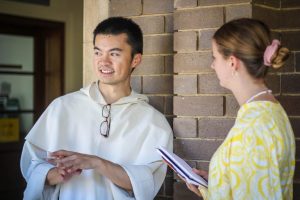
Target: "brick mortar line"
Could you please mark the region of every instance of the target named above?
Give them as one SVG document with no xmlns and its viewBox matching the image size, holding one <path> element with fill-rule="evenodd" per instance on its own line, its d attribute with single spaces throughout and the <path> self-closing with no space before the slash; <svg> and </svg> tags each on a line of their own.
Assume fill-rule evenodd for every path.
<svg viewBox="0 0 300 200">
<path fill-rule="evenodd" d="M 300 72 L 278 72 L 278 75 L 300 75 Z M 276 75 L 276 74 L 275 73 L 275 75 Z"/>
<path fill-rule="evenodd" d="M 233 3 L 223 4 L 207 5 L 203 5 L 205 6 L 198 5 L 197 7 L 183 8 L 174 8 L 174 14 L 177 11 L 195 10 L 205 8 L 217 8 L 229 6 L 234 6 L 247 5 L 251 5 L 251 2 L 247 2 L 243 3 Z"/>
<path fill-rule="evenodd" d="M 144 95 L 152 97 L 158 96 L 159 97 L 173 97 L 173 95 L 171 94 L 161 94 L 158 93 L 154 94 L 144 94 Z"/>
<path fill-rule="evenodd" d="M 175 54 L 186 54 L 199 53 L 206 52 L 204 53 L 209 53 L 212 51 L 210 50 L 202 50 L 196 51 L 190 50 L 192 51 L 176 51 Z"/>
<path fill-rule="evenodd" d="M 200 160 L 200 162 L 210 163 L 209 162 L 211 161 L 205 160 Z M 194 160 L 195 162 L 199 162 L 199 160 Z"/>
<path fill-rule="evenodd" d="M 287 32 L 295 32 L 300 31 L 300 28 L 288 29 L 290 28 L 285 28 L 283 29 L 271 29 L 271 31 L 278 32 L 278 33 Z"/>
<path fill-rule="evenodd" d="M 294 7 L 292 8 L 281 8 L 282 11 L 286 11 L 295 10 L 300 10 L 300 7 Z"/>
<path fill-rule="evenodd" d="M 183 140 L 187 140 L 187 139 L 191 140 L 189 139 L 194 140 L 209 141 L 213 140 L 214 141 L 225 141 L 223 140 L 227 137 L 226 136 L 222 137 L 210 137 L 212 138 L 206 137 L 207 138 L 200 137 L 196 136 L 198 137 L 176 137 L 176 139 Z"/>
<path fill-rule="evenodd" d="M 164 15 L 163 20 L 163 31 L 165 32 L 169 31 L 167 30 L 168 22 L 167 24 L 167 19 Z M 175 31 L 173 29 L 175 28 L 172 28 L 173 32 Z M 173 16 L 172 19 L 174 18 Z M 172 34 L 173 34 L 173 33 L 172 32 Z"/>
<path fill-rule="evenodd" d="M 199 119 L 197 120 L 204 119 L 234 119 L 237 117 L 229 116 L 230 117 L 222 116 L 202 116 L 200 117 L 192 117 L 195 119 Z M 175 118 L 182 119 L 188 118 L 189 117 L 183 116 L 178 116 Z"/>
<path fill-rule="evenodd" d="M 217 73 L 213 72 L 199 72 L 201 73 L 197 72 L 193 73 L 194 72 L 189 72 L 185 73 L 177 73 L 176 76 L 185 75 L 214 75 Z"/>
<path fill-rule="evenodd" d="M 178 52 L 178 51 L 174 53 L 175 55 L 178 54 L 184 54 L 199 53 L 210 53 L 213 51 L 210 49 L 206 50 L 201 50 L 189 52 Z"/>
<path fill-rule="evenodd" d="M 173 56 L 176 54 L 172 53 L 167 53 L 169 54 L 166 53 L 162 54 L 156 53 L 158 54 L 153 53 L 151 54 L 144 54 L 141 56 Z"/>
<path fill-rule="evenodd" d="M 137 76 L 144 77 L 151 77 L 149 76 L 154 77 L 152 76 L 157 77 L 161 77 L 172 76 L 175 74 L 146 74 L 148 75 L 142 74 L 144 75 L 132 75 L 132 77 L 137 77 L 135 76 L 139 77 Z"/>
<path fill-rule="evenodd" d="M 188 119 L 192 118 L 196 119 L 200 118 L 201 120 L 201 118 L 210 117 L 213 119 L 212 117 L 214 117 L 216 116 L 190 116 L 186 115 L 188 116 L 179 115 L 175 115 L 174 119 L 175 118 L 180 118 L 181 119 L 190 118 Z M 236 119 L 236 116 L 227 116 L 222 119 Z"/>
<path fill-rule="evenodd" d="M 269 74 L 271 75 L 300 75 L 300 72 L 294 71 L 296 72 L 273 72 Z"/>
<path fill-rule="evenodd" d="M 175 76 L 186 75 L 214 75 L 217 73 L 213 72 L 173 72 L 176 74 L 174 74 Z M 267 74 L 270 75 L 276 76 L 286 75 L 300 75 L 300 72 L 271 72 Z"/>
<path fill-rule="evenodd" d="M 300 8 L 300 7 L 286 8 L 278 8 L 266 5 L 260 4 L 253 4 L 253 6 L 261 7 L 262 8 L 266 8 L 271 10 L 280 11 L 284 11 L 295 10 L 299 10 Z"/>
<path fill-rule="evenodd" d="M 176 139 L 187 140 L 192 141 L 190 140 L 195 141 L 224 141 L 224 138 L 203 138 L 199 137 L 193 138 L 186 138 L 176 137 Z"/>
<path fill-rule="evenodd" d="M 159 16 L 170 16 L 174 14 L 175 13 L 158 13 L 156 14 L 144 14 L 136 16 L 130 16 L 127 18 L 133 19 L 146 17 Z"/>
<path fill-rule="evenodd" d="M 233 95 L 228 93 L 224 94 L 217 93 L 215 94 L 188 94 L 180 95 L 176 94 L 176 97 L 202 97 L 211 96 L 216 97 L 231 96 Z"/>
<path fill-rule="evenodd" d="M 203 162 L 208 163 L 211 161 L 206 160 L 202 160 L 188 159 L 184 159 L 185 161 L 192 162 Z"/>
<path fill-rule="evenodd" d="M 157 33 L 155 34 L 144 34 L 143 37 L 148 37 L 161 36 L 169 36 L 167 35 L 173 36 L 173 33 Z"/>
<path fill-rule="evenodd" d="M 289 96 L 293 96 L 300 97 L 300 96 L 299 92 L 298 94 L 292 93 L 281 93 L 281 97 L 282 95 Z"/>
<path fill-rule="evenodd" d="M 142 57 L 147 57 L 148 58 L 152 57 L 156 57 L 160 56 L 163 57 L 167 55 L 167 56 L 171 56 L 175 54 L 143 54 Z"/>
<path fill-rule="evenodd" d="M 204 93 L 194 94 L 196 93 L 190 94 L 186 94 L 176 93 L 176 94 L 174 93 L 176 97 L 203 97 L 207 96 L 220 97 L 225 97 L 232 96 L 232 93 L 213 93 L 215 94 L 208 93 Z M 300 93 L 282 93 L 280 94 L 279 92 L 274 94 L 276 98 L 278 96 L 295 97 L 300 97 Z"/>
<path fill-rule="evenodd" d="M 271 10 L 280 11 L 280 8 L 276 8 L 271 6 L 260 4 L 253 4 L 251 5 L 263 8 L 266 8 Z"/>
<path fill-rule="evenodd" d="M 131 76 L 138 77 L 143 77 L 156 76 L 154 77 L 161 76 L 172 76 L 175 74 L 166 73 L 162 73 L 164 74 L 142 74 L 138 75 L 140 74 L 134 75 Z"/>
<path fill-rule="evenodd" d="M 141 13 L 144 13 L 144 0 L 141 0 Z"/>
<path fill-rule="evenodd" d="M 194 29 L 196 28 L 192 29 L 174 29 L 174 34 L 175 32 L 186 31 L 194 31 L 209 30 L 216 30 L 221 27 L 219 26 L 215 27 L 211 27 L 205 28 Z M 222 23 L 224 23 L 223 21 Z"/>
<path fill-rule="evenodd" d="M 300 119 L 300 116 L 288 116 L 289 118 L 294 119 Z"/>
<path fill-rule="evenodd" d="M 216 30 L 219 28 L 218 27 L 214 28 L 209 28 L 195 29 L 179 29 L 173 33 L 178 32 L 185 32 L 192 31 L 199 32 L 203 30 L 205 31 L 206 30 Z"/>
<path fill-rule="evenodd" d="M 200 53 L 204 52 L 209 53 L 212 51 L 210 50 L 205 51 L 207 50 L 194 51 L 194 50 L 189 51 L 185 50 L 187 51 L 176 51 L 175 55 L 176 54 L 186 54 L 199 53 L 200 51 Z"/>
<path fill-rule="evenodd" d="M 230 94 L 228 93 L 213 93 L 215 94 L 209 93 L 200 93 L 194 94 L 196 93 L 189 94 L 183 93 L 185 94 L 179 93 L 180 94 L 175 93 L 181 97 L 194 97 L 192 96 L 184 96 L 187 95 L 204 95 L 204 96 L 219 95 L 224 96 Z"/>
</svg>

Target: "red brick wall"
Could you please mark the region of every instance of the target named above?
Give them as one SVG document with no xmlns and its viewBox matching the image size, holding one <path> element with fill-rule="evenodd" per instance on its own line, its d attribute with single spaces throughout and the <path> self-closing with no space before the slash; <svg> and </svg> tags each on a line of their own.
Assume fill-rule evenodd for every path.
<svg viewBox="0 0 300 200">
<path fill-rule="evenodd" d="M 214 72 L 210 67 L 211 59 L 211 37 L 217 28 L 225 22 L 238 17 L 251 17 L 263 20 L 272 28 L 273 35 L 277 37 L 292 50 L 292 55 L 285 67 L 277 71 L 272 70 L 268 76 L 267 83 L 287 111 L 292 123 L 297 141 L 298 147 L 300 134 L 300 26 L 300 1 L 295 0 L 168 0 L 110 0 L 110 16 L 125 16 L 131 18 L 140 25 L 144 33 L 144 55 L 142 64 L 133 72 L 132 85 L 137 92 L 145 93 L 150 99 L 150 103 L 160 111 L 166 115 L 173 127 L 175 139 L 174 144 L 174 151 L 194 167 L 208 169 L 209 161 L 214 152 L 222 142 L 234 122 L 239 106 L 230 91 L 219 86 L 219 82 Z M 197 199 L 176 176 L 174 181 L 172 172 L 169 170 L 167 178 L 156 199 Z M 300 172 L 297 161 L 295 179 L 295 200 L 300 194 Z M 299 153 L 296 153 L 297 159 L 299 159 Z"/>
</svg>

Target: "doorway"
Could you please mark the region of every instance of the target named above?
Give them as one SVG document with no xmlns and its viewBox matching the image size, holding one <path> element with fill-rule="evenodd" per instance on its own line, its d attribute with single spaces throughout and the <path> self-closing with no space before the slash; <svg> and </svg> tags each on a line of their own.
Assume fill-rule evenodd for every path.
<svg viewBox="0 0 300 200">
<path fill-rule="evenodd" d="M 54 98 L 61 96 L 64 92 L 64 31 L 65 27 L 65 23 L 0 14 L 0 115 L 0 157 L 1 161 L 0 170 L 0 190 L 1 198 L 6 199 L 22 199 L 25 183 L 21 174 L 19 164 L 20 157 L 25 136 L 43 111 Z"/>
</svg>

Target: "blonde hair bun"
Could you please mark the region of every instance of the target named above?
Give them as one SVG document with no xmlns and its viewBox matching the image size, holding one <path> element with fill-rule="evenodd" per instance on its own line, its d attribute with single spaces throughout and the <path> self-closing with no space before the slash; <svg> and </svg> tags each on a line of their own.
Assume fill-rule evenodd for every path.
<svg viewBox="0 0 300 200">
<path fill-rule="evenodd" d="M 281 47 L 277 50 L 276 54 L 275 52 L 271 59 L 271 66 L 276 69 L 277 69 L 283 66 L 285 62 L 288 58 L 290 54 L 290 52 L 288 48 L 284 47 Z"/>
</svg>

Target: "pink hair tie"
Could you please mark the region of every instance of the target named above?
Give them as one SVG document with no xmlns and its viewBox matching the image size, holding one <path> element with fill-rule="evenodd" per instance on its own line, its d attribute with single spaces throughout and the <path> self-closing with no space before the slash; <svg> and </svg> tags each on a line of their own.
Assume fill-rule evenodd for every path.
<svg viewBox="0 0 300 200">
<path fill-rule="evenodd" d="M 267 47 L 264 53 L 264 65 L 269 66 L 273 65 L 271 63 L 271 58 L 277 50 L 280 45 L 281 44 L 279 40 L 275 39 L 272 42 L 272 44 L 268 46 Z"/>
</svg>

